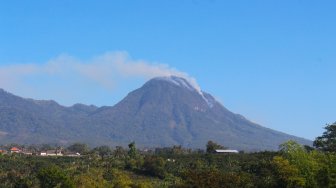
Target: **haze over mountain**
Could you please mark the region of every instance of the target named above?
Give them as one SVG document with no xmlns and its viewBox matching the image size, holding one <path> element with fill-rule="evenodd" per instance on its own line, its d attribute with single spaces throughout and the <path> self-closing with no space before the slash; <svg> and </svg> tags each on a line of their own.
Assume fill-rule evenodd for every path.
<svg viewBox="0 0 336 188">
<path fill-rule="evenodd" d="M 234 149 L 245 150 L 276 150 L 279 144 L 291 139 L 303 144 L 312 144 L 309 140 L 300 138 L 266 128 L 252 122 L 240 115 L 230 112 L 209 94 L 201 90 L 183 78 L 172 76 L 168 77 L 158 77 L 150 80 L 140 88 L 128 94 L 124 99 L 114 106 L 97 107 L 78 104 L 68 107 L 64 107 L 53 101 L 34 100 L 21 98 L 0 89 L 0 143 L 56 143 L 65 144 L 75 142 L 84 142 L 93 146 L 106 144 L 111 145 L 125 145 L 132 141 L 141 147 L 160 147 L 178 145 L 194 148 L 204 148 L 207 141 L 211 140 Z"/>
</svg>

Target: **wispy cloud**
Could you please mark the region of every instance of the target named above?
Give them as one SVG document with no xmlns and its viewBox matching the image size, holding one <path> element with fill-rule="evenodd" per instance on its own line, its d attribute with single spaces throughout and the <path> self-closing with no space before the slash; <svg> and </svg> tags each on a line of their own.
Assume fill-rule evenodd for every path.
<svg viewBox="0 0 336 188">
<path fill-rule="evenodd" d="M 191 77 L 187 74 L 165 64 L 132 59 L 126 52 L 110 52 L 99 56 L 94 57 L 88 60 L 83 60 L 67 55 L 61 55 L 43 64 L 20 64 L 0 66 L 0 87 L 10 91 L 15 92 L 23 88 L 29 89 L 34 88 L 39 84 L 39 88 L 50 89 L 55 86 L 60 90 L 66 91 L 69 88 L 84 89 L 78 87 L 88 87 L 88 84 L 82 84 L 86 82 L 97 85 L 107 90 L 113 91 L 118 89 L 118 86 L 122 85 L 124 80 L 137 78 L 147 80 L 154 77 L 161 76 L 169 76 L 173 75 L 185 78 L 196 87 L 195 88 L 199 89 L 195 79 Z M 53 80 L 53 84 L 57 84 L 57 86 L 51 84 L 48 80 Z"/>
</svg>

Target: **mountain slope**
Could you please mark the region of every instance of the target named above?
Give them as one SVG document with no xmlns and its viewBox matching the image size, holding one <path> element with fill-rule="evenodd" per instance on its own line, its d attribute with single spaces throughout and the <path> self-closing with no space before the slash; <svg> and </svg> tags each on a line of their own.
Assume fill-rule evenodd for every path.
<svg viewBox="0 0 336 188">
<path fill-rule="evenodd" d="M 287 140 L 292 139 L 304 144 L 311 144 L 310 141 L 272 130 L 250 122 L 242 116 L 232 113 L 215 100 L 211 95 L 201 91 L 186 80 L 182 78 L 172 76 L 155 78 L 147 82 L 140 88 L 130 93 L 121 101 L 113 107 L 98 107 L 79 104 L 69 107 L 64 107 L 53 101 L 41 101 L 20 98 L 2 90 L 0 92 L 0 142 L 5 143 L 11 142 L 24 143 L 69 143 L 77 141 L 85 142 L 91 145 L 100 145 L 104 144 L 115 145 L 125 145 L 133 140 L 141 147 L 157 147 L 177 145 L 195 148 L 203 148 L 208 140 L 212 140 L 235 149 L 252 150 L 276 150 L 279 144 Z"/>
<path fill-rule="evenodd" d="M 26 99 L 19 97 L 0 89 L 0 133 L 0 142 L 5 143 L 67 143 L 67 139 L 81 138 L 74 133 L 74 131 L 79 128 L 78 123 L 83 121 L 93 109 L 97 109 L 98 107 L 81 105 L 78 104 L 71 107 L 65 107 L 58 104 L 54 101 L 49 101 Z M 86 111 L 82 109 L 86 106 Z"/>
<path fill-rule="evenodd" d="M 289 139 L 297 140 L 299 143 L 310 144 L 309 141 L 269 129 L 253 123 L 249 121 L 242 116 L 230 112 L 219 103 L 209 94 L 200 91 L 185 83 L 189 83 L 182 78 L 173 77 L 169 78 L 159 78 L 153 79 L 148 82 L 142 87 L 132 92 L 123 100 L 113 107 L 108 107 L 100 110 L 92 116 L 99 125 L 106 124 L 112 124 L 116 128 L 113 132 L 113 138 L 125 141 L 133 140 L 143 146 L 158 146 L 181 145 L 194 148 L 203 147 L 208 140 L 213 140 L 226 146 L 233 148 L 248 150 L 258 150 L 269 149 L 274 150 L 278 148 L 278 145 Z"/>
</svg>

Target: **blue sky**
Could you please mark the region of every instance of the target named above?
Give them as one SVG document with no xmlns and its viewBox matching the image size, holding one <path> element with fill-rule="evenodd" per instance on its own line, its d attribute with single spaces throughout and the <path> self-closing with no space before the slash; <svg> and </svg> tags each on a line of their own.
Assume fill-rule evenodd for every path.
<svg viewBox="0 0 336 188">
<path fill-rule="evenodd" d="M 72 1 L 63 0 L 53 1 L 49 0 L 23 1 L 14 0 L 0 3 L 0 87 L 21 96 L 42 99 L 53 99 L 64 105 L 68 106 L 78 102 L 99 105 L 113 105 L 124 97 L 128 92 L 141 86 L 145 81 L 154 76 L 171 73 L 175 73 L 195 78 L 203 90 L 212 94 L 229 109 L 267 127 L 311 139 L 322 134 L 325 123 L 336 121 L 333 111 L 336 101 L 334 97 L 336 78 L 333 74 L 336 69 L 336 23 L 335 1 L 300 0 L 284 0 L 280 1 L 250 0 L 223 1 L 215 0 L 175 0 L 147 1 L 123 0 L 109 1 L 105 0 L 95 1 L 90 0 Z"/>
</svg>

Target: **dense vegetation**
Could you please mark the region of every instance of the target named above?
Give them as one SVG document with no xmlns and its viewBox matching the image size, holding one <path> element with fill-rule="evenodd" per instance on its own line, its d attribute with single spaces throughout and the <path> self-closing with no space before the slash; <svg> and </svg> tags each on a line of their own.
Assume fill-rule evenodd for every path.
<svg viewBox="0 0 336 188">
<path fill-rule="evenodd" d="M 206 152 L 200 150 L 194 151 L 177 146 L 170 148 L 163 148 L 152 151 L 140 151 L 136 149 L 136 143 L 130 143 L 128 150 L 117 146 L 113 151 L 108 145 L 90 149 L 84 144 L 76 143 L 66 149 L 86 154 L 79 157 L 44 157 L 31 155 L 9 154 L 0 156 L 0 187 L 104 187 L 190 187 L 202 187 L 206 188 L 217 187 L 313 187 L 336 187 L 336 156 L 334 146 L 331 142 L 336 142 L 334 135 L 336 124 L 327 125 L 327 130 L 322 137 L 318 137 L 314 143 L 316 148 L 300 145 L 293 141 L 289 141 L 281 145 L 278 152 L 241 153 L 237 154 L 213 154 L 213 149 L 221 146 L 213 142 L 208 141 Z"/>
</svg>

